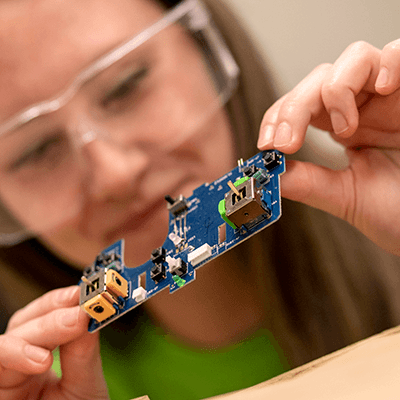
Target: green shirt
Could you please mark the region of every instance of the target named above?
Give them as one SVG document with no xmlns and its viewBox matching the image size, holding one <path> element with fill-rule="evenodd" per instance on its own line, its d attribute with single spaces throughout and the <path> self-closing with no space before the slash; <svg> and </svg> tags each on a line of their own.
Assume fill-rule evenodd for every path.
<svg viewBox="0 0 400 400">
<path fill-rule="evenodd" d="M 105 376 L 109 389 L 111 400 L 127 400 L 147 394 L 151 400 L 158 400 L 175 399 L 190 400 L 201 399 L 248 387 L 257 384 L 284 372 L 289 369 L 288 363 L 279 350 L 271 334 L 266 330 L 261 330 L 251 337 L 240 343 L 219 350 L 201 350 L 189 347 L 180 343 L 171 336 L 166 334 L 146 320 L 140 324 L 140 335 L 121 348 L 116 347 L 112 340 L 112 335 L 108 335 L 101 340 L 101 349 Z"/>
<path fill-rule="evenodd" d="M 242 342 L 216 350 L 208 350 L 192 348 L 184 345 L 152 324 L 147 318 L 142 317 L 137 321 L 139 327 L 134 335 L 129 330 L 125 333 L 117 330 L 115 325 L 106 328 L 107 332 L 101 336 L 101 349 L 103 368 L 111 400 L 129 400 L 147 394 L 151 400 L 198 400 L 241 389 L 257 384 L 289 370 L 289 365 L 269 331 L 264 328 Z M 59 355 L 55 353 L 55 360 L 53 367 L 60 377 Z"/>
</svg>

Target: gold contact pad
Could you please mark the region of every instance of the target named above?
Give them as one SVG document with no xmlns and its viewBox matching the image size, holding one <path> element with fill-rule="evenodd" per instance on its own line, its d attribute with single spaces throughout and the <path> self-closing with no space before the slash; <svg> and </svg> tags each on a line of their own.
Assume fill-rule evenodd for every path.
<svg viewBox="0 0 400 400">
<path fill-rule="evenodd" d="M 115 314 L 116 312 L 115 308 L 101 295 L 103 294 L 98 294 L 98 295 L 87 301 L 83 304 L 84 310 L 93 318 L 100 322 L 101 322 Z"/>
<path fill-rule="evenodd" d="M 117 297 L 120 296 L 124 298 L 128 297 L 128 283 L 119 273 L 114 270 L 111 269 L 106 272 L 106 290 L 112 294 Z"/>
</svg>

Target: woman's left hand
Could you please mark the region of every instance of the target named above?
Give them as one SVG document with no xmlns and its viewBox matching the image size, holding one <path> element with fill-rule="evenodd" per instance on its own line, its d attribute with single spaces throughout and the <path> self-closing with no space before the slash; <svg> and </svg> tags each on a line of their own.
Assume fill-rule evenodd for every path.
<svg viewBox="0 0 400 400">
<path fill-rule="evenodd" d="M 287 161 L 287 173 L 282 176 L 282 195 L 328 212 L 349 222 L 382 248 L 400 257 L 400 39 L 390 43 L 380 50 L 364 42 L 358 42 L 349 46 L 333 65 L 324 64 L 318 67 L 290 92 L 277 101 L 266 113 L 261 126 L 258 145 L 260 149 L 275 148 L 289 154 L 297 151 L 303 145 L 308 124 L 330 132 L 334 139 L 346 147 L 349 163 L 347 168 L 340 170 L 332 170 L 310 163 L 295 161 Z"/>
<path fill-rule="evenodd" d="M 87 330 L 89 318 L 78 306 L 79 292 L 79 286 L 57 289 L 46 293 L 15 313 L 10 319 L 5 333 L 0 336 L 0 399 L 5 400 L 35 399 L 48 400 L 105 400 L 109 398 L 101 364 L 98 333 L 89 334 Z M 57 379 L 55 372 L 51 369 L 53 358 L 51 352 L 59 346 L 62 377 Z"/>
</svg>

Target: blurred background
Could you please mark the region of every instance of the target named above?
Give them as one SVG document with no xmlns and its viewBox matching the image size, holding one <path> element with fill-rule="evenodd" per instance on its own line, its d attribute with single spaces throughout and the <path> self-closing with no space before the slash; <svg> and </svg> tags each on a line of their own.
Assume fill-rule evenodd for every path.
<svg viewBox="0 0 400 400">
<path fill-rule="evenodd" d="M 333 63 L 350 43 L 361 40 L 366 41 L 379 48 L 391 41 L 400 38 L 400 0 L 384 0 L 379 2 L 375 0 L 304 0 L 300 1 L 292 0 L 225 0 L 235 11 L 256 42 L 266 59 L 270 61 L 279 92 L 283 94 L 291 89 L 319 64 L 326 62 Z M 308 141 L 320 157 L 320 163 L 333 168 L 340 168 L 347 164 L 343 149 L 326 134 L 311 128 L 308 134 Z"/>
<path fill-rule="evenodd" d="M 293 87 L 317 65 L 324 62 L 333 62 L 350 43 L 360 40 L 366 41 L 381 49 L 386 43 L 400 37 L 400 0 L 385 0 L 381 1 L 371 0 L 304 0 L 300 1 L 292 0 L 281 0 L 277 1 L 263 0 L 225 0 L 227 4 L 233 7 L 260 46 L 264 54 L 270 59 L 278 80 L 280 89 L 285 92 Z"/>
</svg>

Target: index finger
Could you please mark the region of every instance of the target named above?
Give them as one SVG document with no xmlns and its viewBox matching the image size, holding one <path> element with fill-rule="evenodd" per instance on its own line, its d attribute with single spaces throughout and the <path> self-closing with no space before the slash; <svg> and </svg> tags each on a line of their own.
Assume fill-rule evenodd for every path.
<svg viewBox="0 0 400 400">
<path fill-rule="evenodd" d="M 389 43 L 382 48 L 380 67 L 380 71 L 376 82 L 375 87 L 378 92 L 383 95 L 387 95 L 392 93 L 400 87 L 400 38 Z"/>
<path fill-rule="evenodd" d="M 379 71 L 381 51 L 373 46 L 365 42 L 358 42 L 349 46 L 341 55 L 333 65 L 332 69 L 327 74 L 321 89 L 321 94 L 324 105 L 330 117 L 334 133 L 342 137 L 349 137 L 358 129 L 359 118 L 358 107 L 361 105 L 360 100 L 364 101 L 369 100 L 365 93 L 376 94 L 375 84 Z M 362 92 L 362 96 L 358 97 Z"/>
<path fill-rule="evenodd" d="M 258 146 L 262 150 L 269 148 L 275 148 L 281 150 L 286 153 L 295 153 L 302 145 L 305 138 L 307 128 L 313 118 L 317 117 L 323 108 L 323 106 L 320 94 L 322 84 L 326 73 L 331 68 L 331 64 L 324 64 L 317 67 L 292 90 L 279 100 L 270 108 L 265 112 L 261 125 Z"/>
<path fill-rule="evenodd" d="M 290 92 L 286 95 L 283 101 L 266 112 L 260 130 L 260 139 L 258 144 L 260 149 L 275 148 L 286 153 L 293 153 L 299 150 L 304 142 L 307 128 L 310 123 L 316 127 L 325 130 L 332 131 L 344 138 L 352 135 L 357 130 L 359 117 L 358 107 L 369 98 L 367 93 L 375 93 L 375 82 L 379 71 L 380 55 L 380 50 L 364 42 L 358 42 L 348 47 L 333 65 L 324 64 L 317 68 L 304 79 Z"/>
<path fill-rule="evenodd" d="M 79 286 L 74 285 L 66 288 L 56 289 L 51 291 L 36 299 L 23 308 L 17 311 L 11 318 L 7 327 L 7 331 L 14 329 L 23 324 L 31 320 L 49 313 L 57 309 L 71 307 L 77 305 L 79 301 Z"/>
<path fill-rule="evenodd" d="M 88 328 L 89 316 L 78 306 L 63 308 L 52 311 L 44 315 L 28 321 L 22 325 L 15 328 L 9 333 L 11 335 L 22 338 L 32 345 L 45 348 L 53 351 L 58 346 L 71 341 L 86 333 Z"/>
</svg>

